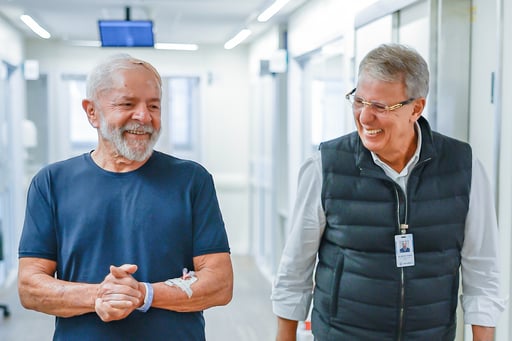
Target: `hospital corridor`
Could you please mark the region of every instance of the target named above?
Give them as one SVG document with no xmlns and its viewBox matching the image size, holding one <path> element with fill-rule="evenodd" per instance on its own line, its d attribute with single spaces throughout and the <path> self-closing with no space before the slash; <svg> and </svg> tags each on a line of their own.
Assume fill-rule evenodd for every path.
<svg viewBox="0 0 512 341">
<path fill-rule="evenodd" d="M 123 335 L 123 325 L 141 333 L 151 314 L 160 335 L 173 335 L 160 321 L 167 321 L 183 339 L 217 341 L 274 341 L 279 333 L 296 334 L 298 341 L 322 340 L 362 334 L 369 340 L 419 340 L 446 327 L 448 340 L 472 341 L 474 333 L 491 332 L 493 341 L 512 341 L 512 155 L 512 0 L 491 0 L 0 0 L 0 341 L 43 341 L 70 335 Z M 430 79 L 424 75 L 419 62 L 402 74 L 391 68 L 409 67 L 410 58 L 369 59 L 379 48 L 425 61 Z M 161 293 L 173 286 L 183 296 L 182 307 Z M 98 284 L 97 296 L 79 297 L 80 282 L 88 290 Z M 65 283 L 62 296 L 70 306 L 58 307 L 57 283 Z M 397 167 L 386 156 L 397 155 L 395 148 L 408 157 Z M 413 124 L 399 115 L 410 111 L 415 115 Z M 90 297 L 88 311 L 78 304 Z M 127 313 L 127 301 L 139 303 Z"/>
</svg>

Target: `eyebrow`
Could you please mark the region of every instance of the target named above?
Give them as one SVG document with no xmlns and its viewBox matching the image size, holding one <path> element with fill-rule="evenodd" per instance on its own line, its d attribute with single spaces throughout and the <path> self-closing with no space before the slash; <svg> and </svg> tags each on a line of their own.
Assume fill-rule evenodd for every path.
<svg viewBox="0 0 512 341">
<path fill-rule="evenodd" d="M 129 100 L 134 100 L 139 98 L 141 97 L 135 96 L 131 96 L 124 95 L 117 97 L 112 100 L 116 101 Z M 161 101 L 161 98 L 157 97 L 152 97 L 154 98 L 150 98 L 149 101 Z"/>
</svg>

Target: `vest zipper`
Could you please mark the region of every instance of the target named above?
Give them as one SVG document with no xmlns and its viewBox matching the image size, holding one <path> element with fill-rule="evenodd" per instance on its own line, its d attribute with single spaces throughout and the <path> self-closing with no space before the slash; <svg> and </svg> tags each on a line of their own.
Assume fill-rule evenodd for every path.
<svg viewBox="0 0 512 341">
<path fill-rule="evenodd" d="M 400 277 L 401 275 L 400 284 L 400 303 L 399 324 L 398 337 L 397 341 L 402 341 L 405 316 L 405 275 L 404 268 L 402 267 L 399 269 L 401 270 Z M 393 182 L 395 185 L 395 190 L 397 201 L 398 234 L 405 234 L 406 230 L 402 228 L 403 225 L 408 226 L 408 212 L 407 197 L 408 183 L 406 186 L 406 191 L 407 192 L 403 193 L 404 197 L 404 215 L 403 224 L 401 223 L 400 208 L 400 193 L 401 189 L 397 184 Z M 431 160 L 430 157 L 418 162 L 411 171 L 411 174 L 424 164 L 425 164 Z"/>
<path fill-rule="evenodd" d="M 402 266 L 400 269 L 400 294 L 399 321 L 399 325 L 398 336 L 397 341 L 401 341 L 403 336 L 403 327 L 405 315 L 404 309 L 405 301 L 405 278 L 404 269 Z M 398 232 L 400 234 L 404 234 L 407 232 L 403 228 L 404 225 L 407 225 L 407 199 L 404 193 L 404 224 L 401 223 L 402 219 L 401 220 L 400 207 L 400 188 L 397 188 L 395 183 L 395 191 L 397 202 L 397 210 Z"/>
<path fill-rule="evenodd" d="M 401 271 L 401 280 L 400 309 L 400 319 L 399 324 L 398 341 L 402 340 L 403 327 L 404 319 L 404 307 L 405 293 L 404 284 L 405 286 L 404 279 L 404 270 L 402 266 Z"/>
</svg>

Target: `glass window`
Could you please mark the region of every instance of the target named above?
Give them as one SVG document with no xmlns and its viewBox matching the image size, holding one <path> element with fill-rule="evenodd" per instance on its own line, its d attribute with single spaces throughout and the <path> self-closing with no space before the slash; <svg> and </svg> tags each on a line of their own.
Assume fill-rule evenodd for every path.
<svg viewBox="0 0 512 341">
<path fill-rule="evenodd" d="M 430 24 L 429 7 L 430 3 L 427 1 L 422 1 L 406 8 L 400 10 L 400 24 L 398 28 L 399 32 L 399 42 L 410 46 L 416 49 L 429 64 L 431 64 L 429 55 L 430 51 Z M 426 106 L 423 112 L 423 116 L 427 118 L 434 128 L 435 120 L 429 113 L 431 100 L 427 100 Z M 434 94 L 430 93 L 429 97 L 433 99 Z M 432 65 L 428 65 L 431 69 L 432 72 Z"/>
<path fill-rule="evenodd" d="M 178 157 L 198 160 L 199 156 L 199 140 L 198 126 L 199 118 L 199 77 L 171 77 L 167 79 L 167 108 L 163 108 L 162 116 L 165 112 L 168 118 L 169 136 L 168 140 L 172 154 Z"/>
<path fill-rule="evenodd" d="M 69 114 L 70 140 L 72 149 L 93 149 L 97 142 L 97 131 L 90 124 L 84 111 L 81 105 L 82 101 L 86 96 L 86 76 L 82 75 L 65 75 L 62 77 L 65 84 L 65 88 L 67 92 L 67 97 L 66 110 Z"/>
<path fill-rule="evenodd" d="M 364 26 L 357 28 L 355 35 L 356 42 L 355 57 L 355 62 L 356 72 L 362 58 L 372 49 L 383 43 L 389 43 L 393 41 L 393 15 L 387 15 Z"/>
<path fill-rule="evenodd" d="M 306 133 L 311 141 L 306 151 L 306 155 L 310 154 L 312 150 L 316 150 L 319 144 L 324 141 L 338 137 L 352 130 L 351 119 L 351 115 L 346 111 L 347 107 L 344 97 L 347 86 L 345 86 L 347 77 L 346 68 L 346 64 L 343 47 L 343 40 L 338 40 L 319 49 L 304 59 L 303 64 L 304 87 L 303 88 L 303 102 L 306 126 L 310 126 Z"/>
<path fill-rule="evenodd" d="M 312 120 L 311 124 L 312 130 L 312 143 L 315 148 L 323 141 L 332 139 L 342 135 L 344 131 L 343 127 L 344 103 L 344 98 L 342 95 L 345 89 L 341 80 L 317 80 L 312 81 L 312 99 L 311 108 Z"/>
<path fill-rule="evenodd" d="M 191 149 L 193 144 L 192 131 L 193 111 L 192 100 L 191 102 L 192 93 L 193 79 L 187 78 L 170 78 L 168 84 L 169 94 L 169 120 L 170 136 L 172 144 L 175 149 Z"/>
</svg>

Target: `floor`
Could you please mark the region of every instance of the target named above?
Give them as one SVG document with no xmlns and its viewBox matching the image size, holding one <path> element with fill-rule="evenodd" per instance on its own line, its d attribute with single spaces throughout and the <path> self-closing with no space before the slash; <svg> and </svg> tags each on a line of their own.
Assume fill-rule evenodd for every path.
<svg viewBox="0 0 512 341">
<path fill-rule="evenodd" d="M 257 268 L 252 258 L 245 256 L 233 256 L 233 262 L 235 277 L 234 295 L 231 303 L 224 307 L 215 307 L 205 311 L 207 341 L 258 341 L 275 339 L 276 323 L 271 308 L 270 296 L 271 286 L 268 280 L 263 277 Z M 54 318 L 44 314 L 26 310 L 20 305 L 15 287 L 0 293 L 0 303 L 8 303 L 12 315 L 7 318 L 0 317 L 0 341 L 43 341 L 52 339 Z"/>
</svg>

